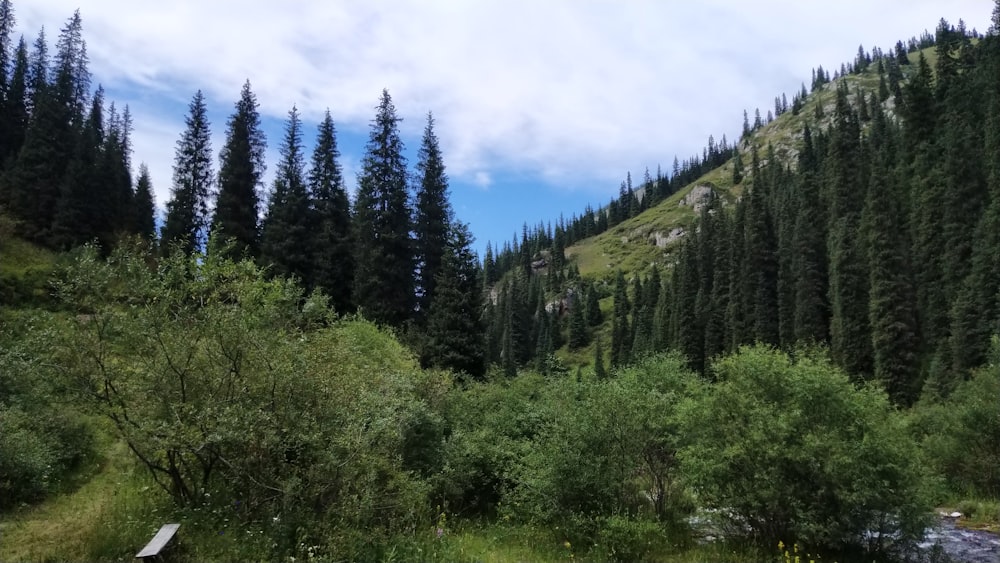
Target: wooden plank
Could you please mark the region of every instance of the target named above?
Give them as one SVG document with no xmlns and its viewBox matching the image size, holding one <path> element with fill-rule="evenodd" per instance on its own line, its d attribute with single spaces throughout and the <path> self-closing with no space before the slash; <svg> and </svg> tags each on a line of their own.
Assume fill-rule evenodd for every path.
<svg viewBox="0 0 1000 563">
<path fill-rule="evenodd" d="M 167 524 L 161 527 L 157 533 L 152 539 L 135 557 L 138 558 L 152 557 L 159 554 L 176 533 L 181 524 Z"/>
</svg>

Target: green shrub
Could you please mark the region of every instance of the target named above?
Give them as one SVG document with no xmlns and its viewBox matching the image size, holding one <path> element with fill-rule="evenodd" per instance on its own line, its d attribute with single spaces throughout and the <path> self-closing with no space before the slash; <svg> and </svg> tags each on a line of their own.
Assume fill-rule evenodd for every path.
<svg viewBox="0 0 1000 563">
<path fill-rule="evenodd" d="M 808 354 L 794 361 L 781 352 L 759 347 L 742 349 L 738 354 L 720 360 L 713 367 L 719 382 L 705 395 L 684 405 L 685 430 L 692 442 L 681 451 L 682 468 L 695 488 L 701 505 L 717 510 L 734 532 L 749 535 L 763 545 L 798 542 L 823 549 L 836 550 L 861 547 L 870 551 L 883 551 L 922 536 L 929 507 L 922 489 L 925 480 L 917 447 L 905 430 L 902 419 L 888 401 L 884 391 L 871 387 L 856 388 L 846 375 L 824 358 Z"/>
<path fill-rule="evenodd" d="M 934 467 L 956 493 L 1000 498 L 1000 341 L 995 340 L 990 364 L 974 372 L 971 379 L 961 382 L 947 399 L 938 404 L 920 405 L 916 408 L 915 426 L 922 439 L 922 445 Z"/>
<path fill-rule="evenodd" d="M 651 553 L 656 553 L 662 547 L 664 535 L 661 525 L 653 521 L 642 519 L 637 519 L 615 515 L 603 519 L 601 528 L 597 536 L 597 548 L 606 555 L 609 560 L 623 563 L 628 562 L 645 561 Z"/>
</svg>

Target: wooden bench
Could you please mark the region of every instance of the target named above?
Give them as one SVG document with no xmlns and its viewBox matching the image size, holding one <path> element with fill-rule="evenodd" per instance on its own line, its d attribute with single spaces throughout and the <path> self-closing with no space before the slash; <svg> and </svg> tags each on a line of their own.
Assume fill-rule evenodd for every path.
<svg viewBox="0 0 1000 563">
<path fill-rule="evenodd" d="M 156 534 L 142 550 L 135 555 L 136 558 L 141 559 L 145 562 L 163 561 L 161 554 L 167 545 L 175 535 L 180 525 L 181 524 L 166 524 L 162 526 Z"/>
</svg>

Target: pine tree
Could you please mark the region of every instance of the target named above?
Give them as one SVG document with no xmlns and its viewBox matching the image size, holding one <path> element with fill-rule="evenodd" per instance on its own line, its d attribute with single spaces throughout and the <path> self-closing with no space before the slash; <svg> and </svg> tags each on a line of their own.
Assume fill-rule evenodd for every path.
<svg viewBox="0 0 1000 563">
<path fill-rule="evenodd" d="M 570 309 L 569 330 L 569 338 L 568 345 L 571 350 L 576 350 L 585 346 L 589 343 L 589 334 L 584 310 L 585 306 L 582 294 L 577 293 Z"/>
<path fill-rule="evenodd" d="M 13 76 L 8 74 L 9 70 L 14 66 L 12 36 L 16 21 L 10 0 L 0 0 L 0 170 L 8 156 L 14 152 L 19 145 L 15 145 L 11 135 L 13 125 L 9 111 L 9 100 L 11 96 L 11 84 Z"/>
<path fill-rule="evenodd" d="M 823 343 L 828 339 L 829 317 L 828 290 L 827 286 L 826 219 L 823 208 L 818 181 L 818 162 L 812 139 L 811 131 L 807 125 L 803 133 L 803 146 L 799 154 L 799 171 L 796 189 L 797 206 L 793 234 L 793 260 L 795 305 L 794 332 L 796 340 L 804 342 Z"/>
<path fill-rule="evenodd" d="M 321 288 L 331 299 L 331 304 L 337 312 L 344 314 L 353 310 L 354 258 L 352 221 L 349 201 L 346 191 L 341 167 L 338 161 L 340 154 L 338 150 L 335 126 L 328 109 L 318 128 L 317 138 L 308 175 L 309 189 L 313 206 L 310 223 L 313 229 L 313 257 L 311 286 Z"/>
<path fill-rule="evenodd" d="M 288 115 L 284 138 L 279 150 L 280 158 L 269 199 L 267 213 L 263 221 L 261 241 L 261 262 L 277 275 L 289 277 L 294 276 L 303 282 L 308 289 L 312 289 L 313 277 L 312 273 L 314 233 L 308 221 L 312 206 L 306 184 L 304 154 L 302 143 L 301 122 L 297 108 L 293 106 Z"/>
<path fill-rule="evenodd" d="M 608 375 L 604 360 L 601 340 L 598 336 L 595 346 L 594 366 L 595 376 L 598 380 L 602 380 L 607 379 Z"/>
<path fill-rule="evenodd" d="M 155 200 L 148 168 L 144 162 L 139 164 L 139 173 L 136 185 L 134 225 L 138 234 L 146 240 L 151 242 L 156 240 L 155 223 Z"/>
<path fill-rule="evenodd" d="M 627 287 L 623 272 L 619 269 L 615 279 L 614 302 L 612 325 L 611 366 L 620 366 L 628 363 L 628 353 L 631 349 L 631 340 L 630 327 L 628 321 L 628 313 L 630 305 L 627 295 Z"/>
<path fill-rule="evenodd" d="M 126 233 L 135 233 L 134 214 L 135 197 L 131 173 L 131 117 L 127 106 L 120 115 L 113 102 L 109 109 L 109 116 L 97 174 L 101 181 L 100 198 L 101 203 L 97 221 L 98 229 L 97 237 L 104 248 L 111 248 L 117 241 L 119 236 Z"/>
<path fill-rule="evenodd" d="M 599 296 L 596 288 L 592 282 L 588 285 L 585 297 L 586 301 L 586 310 L 585 314 L 588 326 L 599 326 L 603 321 L 603 315 L 600 309 Z"/>
<path fill-rule="evenodd" d="M 94 242 L 101 228 L 100 222 L 102 213 L 110 203 L 106 193 L 106 179 L 101 177 L 98 165 L 104 140 L 103 90 L 99 88 L 94 97 L 92 107 L 82 131 L 77 137 L 76 146 L 62 183 L 53 218 L 52 230 L 49 240 L 54 247 L 65 250 L 86 242 Z"/>
<path fill-rule="evenodd" d="M 434 130 L 434 122 L 432 114 L 428 113 L 427 120 L 418 157 L 417 169 L 420 182 L 417 191 L 414 225 L 414 242 L 418 276 L 418 304 L 423 316 L 433 300 L 437 275 L 441 268 L 442 259 L 445 249 L 448 230 L 452 215 L 448 192 L 448 182 L 441 152 Z"/>
<path fill-rule="evenodd" d="M 176 245 L 189 254 L 203 247 L 207 241 L 208 213 L 208 200 L 214 181 L 212 165 L 211 135 L 203 93 L 199 90 L 192 99 L 185 121 L 186 129 L 176 144 L 173 172 L 173 183 L 170 200 L 166 204 L 166 215 L 161 237 L 161 243 L 164 249 Z"/>
<path fill-rule="evenodd" d="M 430 306 L 427 324 L 427 343 L 422 353 L 426 364 L 453 370 L 480 380 L 485 372 L 484 328 L 479 316 L 482 309 L 478 261 L 471 247 L 473 240 L 467 226 L 459 222 L 454 222 L 450 226 L 433 301 Z"/>
<path fill-rule="evenodd" d="M 732 182 L 734 186 L 741 184 L 743 179 L 743 164 L 741 154 L 739 150 L 734 150 Z"/>
<path fill-rule="evenodd" d="M 407 173 L 402 143 L 398 131 L 398 118 L 387 90 L 383 90 L 376 117 L 373 121 L 358 181 L 355 222 L 355 235 L 356 239 L 354 299 L 365 315 L 373 321 L 399 327 L 414 314 L 414 263 L 413 246 L 410 236 L 410 212 L 407 200 Z"/>
<path fill-rule="evenodd" d="M 872 143 L 878 152 L 874 159 L 864 212 L 864 220 L 868 234 L 870 290 L 869 313 L 872 341 L 874 377 L 884 385 L 891 399 L 898 405 L 910 405 L 916 397 L 919 368 L 919 347 L 914 289 L 911 280 L 908 259 L 908 242 L 904 237 L 901 223 L 902 211 L 898 191 L 889 168 L 891 150 L 887 137 L 885 117 L 878 108 L 872 130 Z"/>
<path fill-rule="evenodd" d="M 845 84 L 838 88 L 836 109 L 829 147 L 827 178 L 831 204 L 829 239 L 829 282 L 831 309 L 831 356 L 849 373 L 856 376 L 871 373 L 872 359 L 872 343 L 869 319 L 868 292 L 870 281 L 867 266 L 865 245 L 859 238 L 861 200 L 856 195 L 865 187 L 860 177 L 862 156 L 858 121 L 850 106 Z"/>
<path fill-rule="evenodd" d="M 235 258 L 256 257 L 259 253 L 259 198 L 258 193 L 266 167 L 265 162 L 266 141 L 261 127 L 257 101 L 248 79 L 242 88 L 240 99 L 235 105 L 235 111 L 227 123 L 226 141 L 220 152 L 220 166 L 218 176 L 218 195 L 212 220 L 212 232 L 229 246 L 228 252 Z"/>
<path fill-rule="evenodd" d="M 3 137 L 5 145 L 0 153 L 0 168 L 7 168 L 16 156 L 17 152 L 23 144 L 28 126 L 28 55 L 26 42 L 22 36 L 18 44 L 13 56 L 13 67 L 3 106 L 4 119 L 2 125 L 5 131 Z"/>
</svg>

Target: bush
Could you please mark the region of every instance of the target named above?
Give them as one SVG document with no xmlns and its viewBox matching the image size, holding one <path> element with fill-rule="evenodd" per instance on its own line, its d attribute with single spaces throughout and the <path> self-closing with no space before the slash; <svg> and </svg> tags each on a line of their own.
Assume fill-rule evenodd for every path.
<svg viewBox="0 0 1000 563">
<path fill-rule="evenodd" d="M 657 522 L 615 515 L 605 518 L 598 534 L 598 548 L 606 555 L 609 560 L 623 563 L 648 560 L 649 554 L 657 552 L 663 542 L 663 529 Z"/>
<path fill-rule="evenodd" d="M 953 491 L 963 494 L 1000 498 L 1000 342 L 995 339 L 990 364 L 976 371 L 971 379 L 961 382 L 946 400 L 937 404 L 919 405 L 915 416 L 917 429 L 922 438 L 923 447 L 936 470 L 948 483 Z"/>
<path fill-rule="evenodd" d="M 781 352 L 759 347 L 742 349 L 738 354 L 720 360 L 713 368 L 719 381 L 707 394 L 684 405 L 684 426 L 692 442 L 681 451 L 682 468 L 696 490 L 700 503 L 719 512 L 735 532 L 751 536 L 765 546 L 784 540 L 834 550 L 856 547 L 879 552 L 922 536 L 929 508 L 923 490 L 924 479 L 919 452 L 883 391 L 872 387 L 855 388 L 847 376 L 826 359 L 808 354 L 794 362 Z"/>
</svg>

